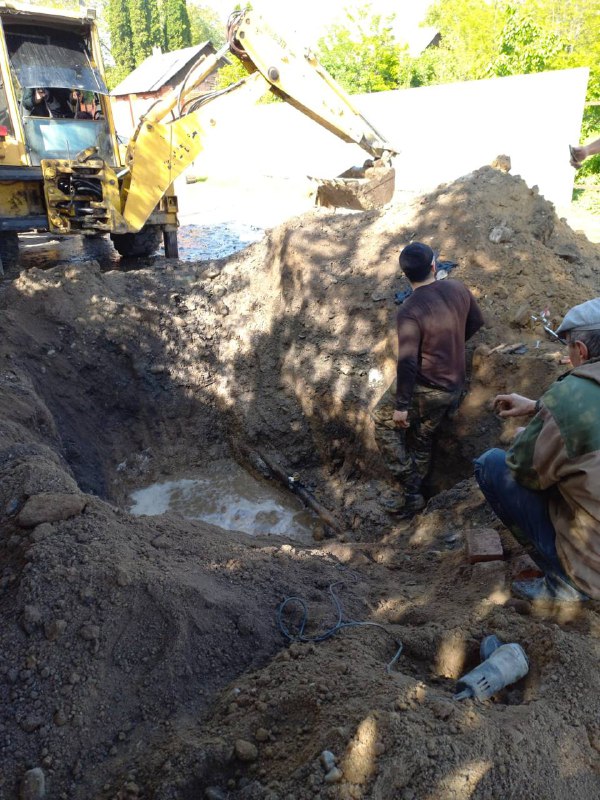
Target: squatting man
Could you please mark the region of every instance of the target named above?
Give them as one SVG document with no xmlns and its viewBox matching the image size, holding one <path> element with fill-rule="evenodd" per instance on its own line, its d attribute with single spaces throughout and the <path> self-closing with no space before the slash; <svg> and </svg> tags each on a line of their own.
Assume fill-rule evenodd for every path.
<svg viewBox="0 0 600 800">
<path fill-rule="evenodd" d="M 485 321 L 473 296 L 461 282 L 454 280 L 436 280 L 437 267 L 435 254 L 431 247 L 414 241 L 402 250 L 399 257 L 400 266 L 413 291 L 400 307 L 396 320 L 398 351 L 396 379 L 386 391 L 372 412 L 376 440 L 386 466 L 397 481 L 398 494 L 387 503 L 387 510 L 409 518 L 425 506 L 425 483 L 430 467 L 434 436 L 443 420 L 456 411 L 464 393 L 466 378 L 465 341 L 477 332 Z"/>
<path fill-rule="evenodd" d="M 600 297 L 572 307 L 556 331 L 567 346 L 572 369 L 557 380 L 537 402 L 517 394 L 498 394 L 494 402 L 500 417 L 534 417 L 527 426 L 521 429 L 509 450 L 490 449 L 475 461 L 475 474 L 481 490 L 497 516 L 521 544 L 533 546 L 532 556 L 546 573 L 543 578 L 513 582 L 513 592 L 518 596 L 530 600 L 574 602 L 600 598 Z"/>
</svg>

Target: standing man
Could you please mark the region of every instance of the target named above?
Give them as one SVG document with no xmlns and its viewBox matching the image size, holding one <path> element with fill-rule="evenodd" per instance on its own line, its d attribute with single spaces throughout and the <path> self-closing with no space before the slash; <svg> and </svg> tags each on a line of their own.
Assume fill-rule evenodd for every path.
<svg viewBox="0 0 600 800">
<path fill-rule="evenodd" d="M 398 356 L 396 381 L 389 387 L 373 411 L 376 441 L 388 468 L 400 485 L 405 502 L 399 498 L 390 504 L 389 511 L 410 517 L 426 505 L 421 487 L 429 471 L 434 434 L 445 417 L 458 409 L 466 384 L 466 365 L 465 342 L 484 324 L 482 314 L 473 296 L 463 284 L 451 279 L 436 281 L 436 263 L 434 251 L 426 244 L 413 242 L 402 250 L 399 257 L 400 266 L 414 291 L 401 306 L 397 315 Z"/>
<path fill-rule="evenodd" d="M 482 491 L 495 513 L 521 544 L 534 545 L 533 557 L 546 572 L 545 578 L 513 582 L 513 592 L 521 598 L 569 602 L 600 598 L 600 297 L 575 306 L 567 313 L 557 331 L 568 347 L 572 369 L 556 381 L 537 402 L 516 394 L 496 396 L 495 405 L 501 417 L 534 417 L 520 432 L 508 452 L 498 449 L 489 450 L 475 461 L 475 475 Z"/>
</svg>

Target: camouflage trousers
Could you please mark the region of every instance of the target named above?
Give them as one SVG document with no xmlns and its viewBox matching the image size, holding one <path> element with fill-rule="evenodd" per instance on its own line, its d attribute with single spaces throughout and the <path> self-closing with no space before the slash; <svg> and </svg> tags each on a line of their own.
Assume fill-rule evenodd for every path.
<svg viewBox="0 0 600 800">
<path fill-rule="evenodd" d="M 463 395 L 463 390 L 449 392 L 420 385 L 416 386 L 408 413 L 409 428 L 400 428 L 392 421 L 396 403 L 396 385 L 395 380 L 376 405 L 371 414 L 375 427 L 375 436 L 377 444 L 386 466 L 399 483 L 401 483 L 406 494 L 420 494 L 422 485 L 429 472 L 435 433 L 444 419 L 453 416 L 457 410 Z"/>
</svg>

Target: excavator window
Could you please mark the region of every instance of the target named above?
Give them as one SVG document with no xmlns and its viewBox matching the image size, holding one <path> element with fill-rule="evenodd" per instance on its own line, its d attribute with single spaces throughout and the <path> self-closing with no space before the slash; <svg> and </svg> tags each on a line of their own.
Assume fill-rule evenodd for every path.
<svg viewBox="0 0 600 800">
<path fill-rule="evenodd" d="M 80 90 L 109 94 L 100 71 L 92 59 L 85 29 L 75 31 L 69 30 L 59 30 L 38 25 L 16 24 L 4 22 L 5 35 L 11 68 L 20 86 L 25 87 L 72 87 Z"/>
</svg>

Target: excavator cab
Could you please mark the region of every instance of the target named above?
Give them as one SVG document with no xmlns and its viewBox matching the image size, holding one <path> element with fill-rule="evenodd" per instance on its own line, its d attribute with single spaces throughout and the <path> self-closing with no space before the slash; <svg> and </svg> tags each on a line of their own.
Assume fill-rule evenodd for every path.
<svg viewBox="0 0 600 800">
<path fill-rule="evenodd" d="M 40 166 L 43 159 L 71 159 L 82 150 L 95 146 L 100 157 L 114 167 L 117 163 L 114 142 L 106 116 L 101 109 L 108 104 L 108 91 L 101 72 L 92 57 L 90 40 L 84 29 L 57 28 L 56 23 L 30 25 L 17 19 L 5 19 L 3 26 L 9 68 L 16 94 L 26 149 L 32 166 Z"/>
<path fill-rule="evenodd" d="M 232 116 L 224 114 L 244 97 L 256 99 L 269 90 L 342 139 L 359 145 L 372 157 L 366 169 L 356 169 L 337 178 L 318 182 L 317 202 L 324 205 L 375 208 L 390 200 L 393 190 L 392 147 L 357 110 L 344 90 L 332 79 L 309 50 L 297 55 L 263 18 L 248 10 L 233 13 L 228 29 L 228 41 L 223 50 L 194 64 L 182 83 L 160 98 L 141 118 L 125 152 L 119 147 L 103 70 L 98 32 L 93 8 L 78 13 L 0 0 L 0 257 L 5 268 L 17 261 L 19 233 L 33 230 L 84 236 L 109 235 L 120 255 L 145 256 L 155 252 L 163 238 L 166 257 L 177 257 L 177 203 L 173 183 L 203 150 L 210 130 Z M 226 54 L 242 59 L 249 76 L 226 89 L 200 94 L 198 88 Z"/>
<path fill-rule="evenodd" d="M 124 168 L 114 125 L 108 88 L 104 76 L 95 11 L 71 12 L 0 0 L 0 257 L 5 270 L 15 264 L 18 257 L 18 237 L 20 233 L 34 230 L 66 235 L 100 236 L 110 235 L 117 250 L 123 255 L 146 256 L 158 249 L 161 237 L 173 241 L 177 227 L 177 210 L 172 187 L 167 185 L 144 221 L 143 230 L 131 228 L 121 216 L 125 200 Z"/>
</svg>

